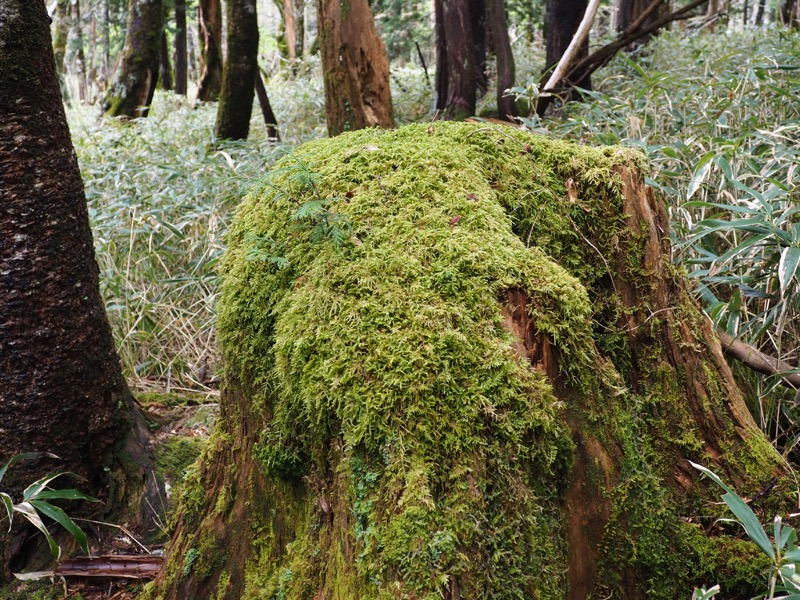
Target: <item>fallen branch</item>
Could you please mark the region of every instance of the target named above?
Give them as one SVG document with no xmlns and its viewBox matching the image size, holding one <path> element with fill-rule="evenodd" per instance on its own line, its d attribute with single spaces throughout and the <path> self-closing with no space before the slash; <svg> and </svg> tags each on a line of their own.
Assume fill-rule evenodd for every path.
<svg viewBox="0 0 800 600">
<path fill-rule="evenodd" d="M 156 577 L 162 568 L 163 557 L 152 555 L 107 555 L 92 557 L 79 557 L 64 561 L 52 572 L 56 576 L 105 577 L 135 579 L 150 579 Z"/>
<path fill-rule="evenodd" d="M 591 0 L 587 7 L 584 15 L 569 45 L 562 56 L 552 74 L 543 89 L 543 91 L 547 92 L 555 90 L 570 67 L 581 47 L 588 36 L 593 24 L 595 16 L 599 7 L 600 0 Z"/>
<path fill-rule="evenodd" d="M 751 369 L 769 376 L 779 376 L 784 384 L 796 390 L 800 389 L 800 372 L 791 372 L 798 370 L 785 362 L 764 353 L 752 346 L 730 335 L 721 329 L 716 329 L 724 353 L 741 362 Z"/>
<path fill-rule="evenodd" d="M 620 50 L 628 46 L 635 41 L 652 34 L 671 22 L 688 18 L 692 10 L 708 2 L 710 0 L 693 0 L 681 8 L 663 17 L 644 27 L 641 26 L 645 21 L 663 2 L 660 0 L 649 7 L 620 37 L 600 48 L 571 67 L 569 71 L 562 79 L 565 84 L 560 91 L 562 93 L 574 87 L 574 82 L 581 81 L 608 63 L 616 54 Z M 536 111 L 539 117 L 543 117 L 546 110 L 555 95 L 551 94 L 541 95 L 537 102 Z"/>
</svg>

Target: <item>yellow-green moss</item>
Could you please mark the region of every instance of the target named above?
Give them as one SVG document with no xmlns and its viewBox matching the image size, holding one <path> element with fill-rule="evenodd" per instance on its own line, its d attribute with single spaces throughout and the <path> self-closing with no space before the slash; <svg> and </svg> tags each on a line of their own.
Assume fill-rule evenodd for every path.
<svg viewBox="0 0 800 600">
<path fill-rule="evenodd" d="M 229 235 L 219 313 L 219 335 L 229 380 L 240 386 L 263 426 L 253 453 L 266 479 L 265 487 L 248 493 L 254 552 L 246 567 L 244 598 L 300 599 L 321 592 L 325 598 L 439 598 L 453 579 L 460 579 L 462 597 L 561 598 L 565 595 L 567 554 L 563 497 L 575 453 L 563 409 L 620 460 L 610 492 L 599 469 L 589 473 L 598 494 L 606 493 L 611 507 L 598 578 L 600 588 L 611 593 L 623 586 L 625 569 L 637 573 L 642 596 L 673 597 L 721 561 L 721 553 L 702 550 L 680 519 L 701 502 L 698 493 L 687 499 L 666 480 L 676 456 L 702 453 L 703 437 L 684 401 L 685 373 L 665 362 L 659 336 L 668 325 L 664 317 L 652 318 L 639 330 L 635 357 L 618 325 L 628 313 L 648 314 L 648 306 L 623 307 L 605 251 L 627 253 L 614 261 L 645 300 L 650 283 L 642 261 L 644 233 L 626 228 L 618 166 L 643 169 L 641 155 L 617 148 L 592 149 L 497 127 L 438 122 L 391 131 L 362 131 L 307 144 L 280 162 L 240 208 Z M 545 376 L 518 355 L 499 308 L 509 290 L 524 290 L 532 323 L 554 346 L 569 406 L 564 407 Z M 224 513 L 229 502 L 210 510 L 197 481 L 187 485 L 186 520 L 194 527 L 204 510 Z M 742 460 L 755 460 L 754 480 L 775 458 L 753 451 Z M 222 549 L 210 548 L 195 559 L 208 572 Z M 723 405 L 723 389 L 710 385 L 709 409 Z M 246 420 L 234 403 L 227 418 Z M 702 566 L 685 557 L 705 556 Z"/>
</svg>

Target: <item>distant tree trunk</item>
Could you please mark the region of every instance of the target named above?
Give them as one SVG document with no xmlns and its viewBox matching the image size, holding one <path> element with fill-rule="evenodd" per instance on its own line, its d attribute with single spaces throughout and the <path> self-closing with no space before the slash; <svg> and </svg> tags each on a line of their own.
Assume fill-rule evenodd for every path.
<svg viewBox="0 0 800 600">
<path fill-rule="evenodd" d="M 267 92 L 262 79 L 261 73 L 257 70 L 255 80 L 255 88 L 261 110 L 267 129 L 268 137 L 275 140 L 279 141 L 280 137 L 277 125 L 277 120 L 268 98 Z"/>
<path fill-rule="evenodd" d="M 504 4 L 504 0 L 487 0 L 488 14 L 491 33 L 493 39 L 497 65 L 497 95 L 498 117 L 507 120 L 516 115 L 516 107 L 513 96 L 505 96 L 505 90 L 513 87 L 515 80 L 515 64 L 509 36 Z"/>
<path fill-rule="evenodd" d="M 54 67 L 49 20 L 43 0 L 4 0 L 0 5 L 0 46 L 3 50 L 3 67 L 0 71 L 0 112 L 3 122 L 0 132 L 0 290 L 0 465 L 20 452 L 46 451 L 58 454 L 60 461 L 30 461 L 11 468 L 3 481 L 3 490 L 18 494 L 21 487 L 52 471 L 72 471 L 84 479 L 75 485 L 105 501 L 95 511 L 111 515 L 131 500 L 137 487 L 141 486 L 149 460 L 144 452 L 143 438 L 133 436 L 133 400 L 122 374 L 99 289 L 97 267 L 82 180 L 72 145 Z M 25 532 L 10 541 L 4 526 L 0 535 L 1 579 L 8 574 L 9 560 L 17 570 L 25 566 L 20 561 L 32 541 Z"/>
<path fill-rule="evenodd" d="M 254 95 L 254 84 L 257 68 L 258 34 L 256 0 L 228 0 L 226 7 L 227 27 L 227 49 L 223 71 L 221 88 L 215 128 L 215 134 L 218 138 L 233 139 L 246 139 L 248 135 Z"/>
<path fill-rule="evenodd" d="M 67 62 L 72 68 L 78 82 L 79 96 L 80 102 L 84 104 L 87 102 L 87 85 L 86 62 L 83 40 L 83 32 L 81 19 L 80 0 L 71 0 L 71 12 L 72 16 L 70 34 L 70 39 L 68 43 L 68 51 Z"/>
<path fill-rule="evenodd" d="M 763 21 L 766 5 L 766 0 L 759 0 L 755 18 L 755 25 L 760 27 L 763 23 Z"/>
<path fill-rule="evenodd" d="M 159 78 L 161 89 L 166 90 L 172 90 L 173 88 L 172 70 L 169 55 L 169 49 L 166 31 L 162 30 L 159 48 Z"/>
<path fill-rule="evenodd" d="M 489 40 L 487 34 L 487 9 L 486 0 L 468 0 L 468 6 L 470 25 L 472 36 L 472 45 L 474 49 L 474 56 L 473 61 L 475 74 L 474 78 L 477 96 L 482 97 L 487 91 L 489 84 L 487 61 L 487 52 Z"/>
<path fill-rule="evenodd" d="M 287 50 L 290 60 L 295 61 L 298 55 L 296 45 L 297 41 L 296 28 L 295 9 L 293 0 L 283 0 L 283 7 L 284 29 L 285 33 Z"/>
<path fill-rule="evenodd" d="M 659 0 L 615 0 L 614 26 L 617 32 L 622 32 L 628 29 L 650 5 Z M 669 13 L 670 7 L 669 1 L 663 1 L 661 6 L 645 19 L 641 26 L 647 26 L 655 22 L 662 17 Z"/>
<path fill-rule="evenodd" d="M 222 81 L 222 17 L 220 0 L 199 0 L 198 7 L 198 25 L 201 53 L 201 72 L 197 95 L 197 99 L 201 101 L 212 101 L 218 99 Z"/>
<path fill-rule="evenodd" d="M 345 3 L 338 0 L 317 0 L 320 48 L 325 76 L 325 105 L 328 135 L 334 136 L 345 131 L 373 127 L 391 128 L 395 126 L 392 108 L 389 80 L 389 66 L 385 47 L 375 28 L 372 12 L 367 0 L 351 0 Z"/>
<path fill-rule="evenodd" d="M 719 9 L 719 0 L 709 0 L 706 15 L 706 31 L 710 32 L 714 32 L 716 28 L 716 22 L 718 17 Z"/>
<path fill-rule="evenodd" d="M 110 70 L 110 19 L 109 0 L 102 0 L 101 4 L 102 8 L 102 47 L 103 57 L 102 72 L 103 90 L 107 87 L 108 82 L 111 75 Z"/>
<path fill-rule="evenodd" d="M 780 7 L 780 17 L 783 25 L 796 29 L 800 26 L 800 3 L 796 0 L 783 0 L 783 1 Z"/>
<path fill-rule="evenodd" d="M 71 26 L 71 4 L 70 0 L 57 0 L 55 19 L 56 22 L 55 27 L 53 44 L 54 48 L 54 56 L 56 72 L 61 80 L 61 85 L 64 85 L 63 79 L 66 73 L 66 55 L 67 45 Z"/>
<path fill-rule="evenodd" d="M 749 0 L 744 0 L 743 5 L 743 24 L 745 27 L 748 23 L 749 11 Z"/>
<path fill-rule="evenodd" d="M 582 19 L 588 4 L 587 0 L 549 0 L 547 5 L 546 26 L 546 62 L 548 71 L 552 70 L 561 58 L 571 41 Z M 587 75 L 578 77 L 574 80 L 566 82 L 570 87 L 574 86 L 586 89 L 591 89 L 591 78 Z M 588 56 L 588 39 L 581 47 L 578 60 Z M 574 89 L 571 94 L 572 99 L 579 99 L 581 95 Z"/>
<path fill-rule="evenodd" d="M 122 52 L 119 65 L 113 82 L 109 87 L 103 103 L 104 115 L 112 117 L 122 116 L 131 118 L 147 116 L 158 79 L 159 69 L 159 54 L 163 25 L 163 15 L 162 0 L 129 0 L 126 40 Z"/>
<path fill-rule="evenodd" d="M 460 120 L 475 114 L 476 101 L 475 54 L 473 39 L 473 32 L 468 0 L 435 0 L 436 58 L 436 108 L 442 112 L 446 120 Z"/>
<path fill-rule="evenodd" d="M 187 30 L 186 7 L 186 0 L 175 0 L 175 20 L 176 24 L 175 41 L 175 92 L 185 96 L 187 92 Z"/>
</svg>

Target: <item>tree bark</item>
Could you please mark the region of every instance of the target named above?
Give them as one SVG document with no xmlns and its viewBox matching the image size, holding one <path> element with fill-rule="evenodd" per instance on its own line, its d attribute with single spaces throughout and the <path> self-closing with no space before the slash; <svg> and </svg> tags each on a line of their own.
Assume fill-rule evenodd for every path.
<svg viewBox="0 0 800 600">
<path fill-rule="evenodd" d="M 175 93 L 183 95 L 187 94 L 187 30 L 186 7 L 186 0 L 175 0 L 175 20 L 176 24 L 175 41 Z"/>
<path fill-rule="evenodd" d="M 294 0 L 283 0 L 283 9 L 284 27 L 287 49 L 290 61 L 293 61 L 297 59 L 297 52 L 296 45 L 297 41 L 296 30 L 296 24 L 294 4 Z"/>
<path fill-rule="evenodd" d="M 476 100 L 475 57 L 472 23 L 469 0 L 435 0 L 436 60 L 436 109 L 442 111 L 443 117 L 448 120 L 461 120 L 475 114 Z"/>
<path fill-rule="evenodd" d="M 71 49 L 67 57 L 67 62 L 70 66 L 78 82 L 79 98 L 82 104 L 87 103 L 87 82 L 86 61 L 83 40 L 83 31 L 81 19 L 80 0 L 71 0 L 71 17 L 70 40 L 67 47 Z"/>
<path fill-rule="evenodd" d="M 0 4 L 0 48 L 4 48 L 0 72 L 0 114 L 4 115 L 0 138 L 0 328 L 0 464 L 20 452 L 45 451 L 59 455 L 60 461 L 29 461 L 13 466 L 3 479 L 2 490 L 16 492 L 50 471 L 72 471 L 85 480 L 75 485 L 105 502 L 93 514 L 111 515 L 131 501 L 130 495 L 142 484 L 148 462 L 141 437 L 134 437 L 133 398 L 124 380 L 99 292 L 98 273 L 83 186 L 66 119 L 54 67 L 48 17 L 43 0 L 6 0 Z M 10 562 L 16 570 L 23 565 L 16 559 L 26 554 L 27 533 L 17 531 L 17 537 L 0 536 L 1 574 L 7 576 Z"/>
<path fill-rule="evenodd" d="M 201 74 L 198 86 L 197 99 L 201 101 L 213 101 L 218 99 L 222 81 L 222 18 L 220 0 L 198 0 L 198 26 L 201 51 Z"/>
<path fill-rule="evenodd" d="M 57 0 L 55 19 L 56 23 L 53 42 L 54 48 L 55 68 L 63 86 L 63 79 L 66 73 L 66 52 L 71 20 L 70 0 Z"/>
<path fill-rule="evenodd" d="M 765 12 L 766 4 L 766 0 L 759 0 L 755 18 L 755 25 L 759 27 L 763 25 L 763 20 Z"/>
<path fill-rule="evenodd" d="M 163 30 L 160 37 L 159 52 L 159 80 L 161 89 L 166 90 L 173 90 L 173 85 L 172 70 L 169 55 L 169 47 L 166 32 L 167 31 Z"/>
<path fill-rule="evenodd" d="M 159 55 L 163 26 L 163 13 L 162 0 L 129 0 L 126 40 L 120 58 L 120 63 L 113 82 L 108 89 L 102 105 L 105 116 L 134 118 L 147 116 L 157 83 L 159 72 Z"/>
<path fill-rule="evenodd" d="M 624 32 L 653 4 L 655 0 L 616 0 L 615 4 L 614 23 L 614 27 L 617 32 Z M 660 5 L 658 9 L 650 14 L 642 23 L 643 27 L 649 25 L 668 14 L 670 10 L 669 2 L 659 0 Z"/>
<path fill-rule="evenodd" d="M 226 7 L 227 27 L 227 47 L 215 127 L 215 137 L 226 139 L 246 139 L 248 135 L 254 95 L 254 83 L 257 70 L 257 55 L 259 34 L 257 20 L 256 0 L 229 0 Z"/>
<path fill-rule="evenodd" d="M 270 103 L 268 97 L 260 72 L 256 71 L 255 88 L 259 103 L 265 123 L 267 127 L 268 137 L 277 141 L 281 141 L 277 125 L 277 121 Z"/>
<path fill-rule="evenodd" d="M 346 131 L 372 127 L 391 128 L 395 126 L 393 114 L 389 81 L 389 65 L 385 47 L 375 28 L 372 12 L 367 0 L 352 0 L 345 2 L 338 0 L 317 0 L 320 51 L 325 75 L 325 105 L 328 134 L 334 136 Z"/>
<path fill-rule="evenodd" d="M 546 72 L 550 72 L 557 64 L 568 47 L 586 11 L 588 0 L 549 0 L 547 7 L 546 22 L 546 61 L 547 67 Z M 571 87 L 581 87 L 585 89 L 591 89 L 591 78 L 587 75 L 580 77 L 574 81 L 566 82 Z M 578 54 L 578 60 L 588 56 L 589 40 L 587 39 L 580 47 Z M 574 89 L 571 93 L 571 99 L 579 99 L 579 94 Z"/>
<path fill-rule="evenodd" d="M 513 96 L 506 96 L 505 91 L 515 85 L 515 64 L 509 36 L 504 4 L 503 0 L 488 0 L 487 2 L 491 33 L 493 38 L 497 65 L 497 95 L 498 117 L 503 120 L 511 120 L 516 114 L 516 106 Z"/>
<path fill-rule="evenodd" d="M 166 600 L 213 597 L 226 600 L 264 596 L 287 598 L 496 598 L 677 598 L 700 581 L 723 580 L 727 597 L 751 597 L 764 582 L 755 547 L 718 534 L 719 493 L 689 466 L 687 458 L 713 469 L 768 515 L 794 506 L 792 477 L 750 416 L 709 322 L 691 296 L 685 279 L 671 264 L 667 210 L 644 183 L 640 155 L 620 148 L 595 149 L 483 124 L 435 123 L 382 132 L 365 132 L 314 143 L 278 165 L 262 195 L 248 198 L 231 228 L 219 305 L 219 327 L 226 377 L 217 434 L 187 490 L 167 564 L 157 583 L 156 595 Z M 349 242 L 317 234 L 321 221 L 309 220 L 307 231 L 284 226 L 301 205 L 319 201 L 353 234 Z M 287 266 L 252 257 L 265 239 L 270 253 L 287 253 Z"/>
</svg>

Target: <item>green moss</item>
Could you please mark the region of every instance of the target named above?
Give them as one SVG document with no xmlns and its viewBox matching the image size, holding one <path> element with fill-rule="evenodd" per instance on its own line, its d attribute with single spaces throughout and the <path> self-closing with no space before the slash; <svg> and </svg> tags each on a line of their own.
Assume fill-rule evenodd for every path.
<svg viewBox="0 0 800 600">
<path fill-rule="evenodd" d="M 167 439 L 160 445 L 156 458 L 156 466 L 159 473 L 172 485 L 181 484 L 184 478 L 186 470 L 198 457 L 205 442 L 203 438 L 179 436 L 174 436 Z"/>
<path fill-rule="evenodd" d="M 735 557 L 700 545 L 681 520 L 702 507 L 699 492 L 687 498 L 672 478 L 675 460 L 704 453 L 704 434 L 687 404 L 685 388 L 690 377 L 705 377 L 710 411 L 721 411 L 726 390 L 707 373 L 686 373 L 668 362 L 662 342 L 679 323 L 671 314 L 654 315 L 646 303 L 654 279 L 642 260 L 647 233 L 626 228 L 619 168 L 645 169 L 640 154 L 617 148 L 595 149 L 527 135 L 508 128 L 440 122 L 390 131 L 361 131 L 305 145 L 280 163 L 240 208 L 230 231 L 219 311 L 219 335 L 228 378 L 251 404 L 228 406 L 227 418 L 261 426 L 253 453 L 266 481 L 248 492 L 253 555 L 246 568 L 244 598 L 438 598 L 456 581 L 463 597 L 562 598 L 566 588 L 567 538 L 563 498 L 575 457 L 570 426 L 591 433 L 615 464 L 610 471 L 595 458 L 587 467 L 587 491 L 610 504 L 598 577 L 601 592 L 615 593 L 636 580 L 637 594 L 671 598 L 686 592 L 688 584 Z M 558 368 L 559 400 L 548 378 L 517 353 L 500 307 L 511 291 L 523 291 L 532 325 L 552 344 Z M 189 478 L 185 519 L 194 527 L 206 508 L 201 486 Z M 743 454 L 755 479 L 774 458 L 755 441 Z M 641 306 L 624 306 L 616 287 L 621 277 L 642 299 Z M 636 332 L 619 330 L 632 315 L 649 315 Z M 735 432 L 723 432 L 732 454 L 743 452 Z M 699 342 L 675 335 L 692 352 L 702 352 Z M 219 550 L 201 552 L 206 573 Z M 210 513 L 228 511 L 227 495 Z"/>
</svg>

